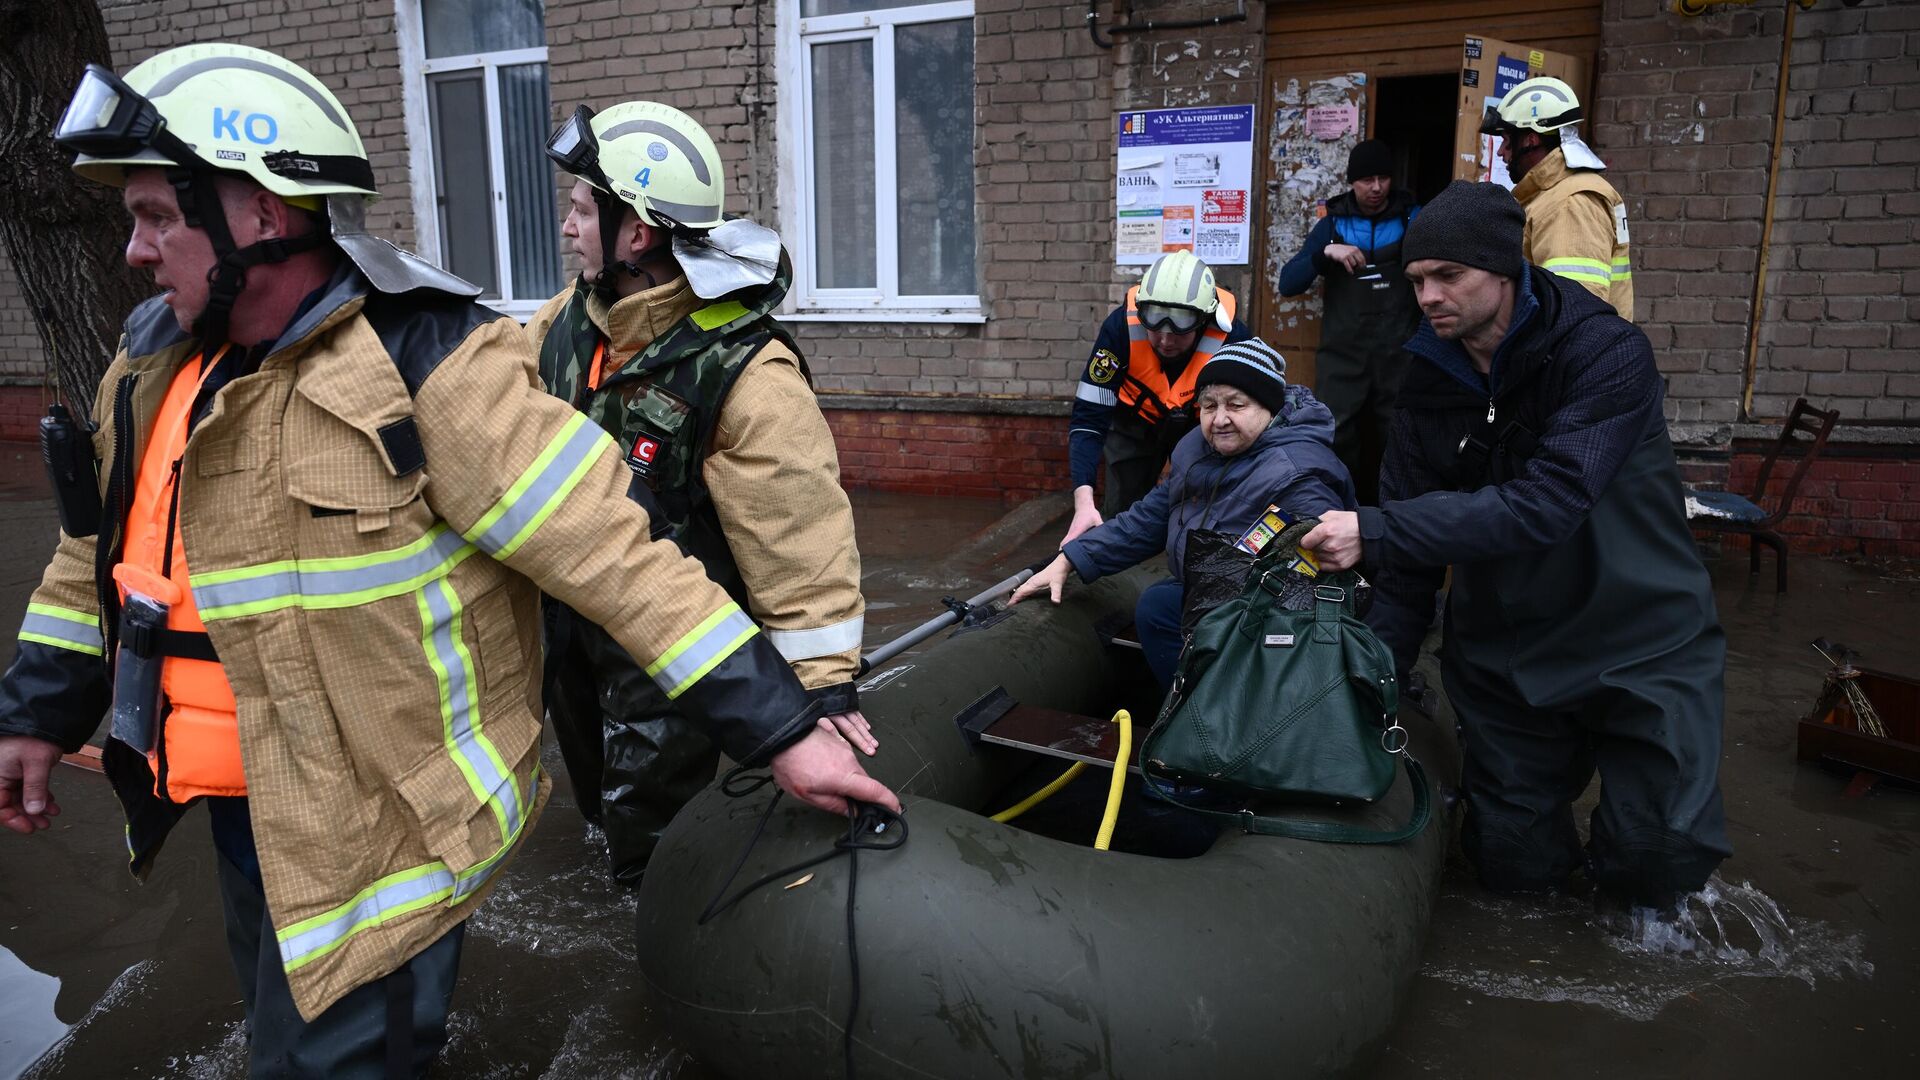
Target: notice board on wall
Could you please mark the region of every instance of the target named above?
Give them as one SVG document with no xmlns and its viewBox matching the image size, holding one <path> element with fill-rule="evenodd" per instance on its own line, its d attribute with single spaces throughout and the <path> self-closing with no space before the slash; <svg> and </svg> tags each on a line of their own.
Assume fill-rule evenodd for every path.
<svg viewBox="0 0 1920 1080">
<path fill-rule="evenodd" d="M 1117 119 L 1116 204 L 1116 262 L 1123 265 L 1148 265 L 1168 251 L 1187 250 L 1212 265 L 1245 265 L 1249 255 L 1254 106 L 1248 105 L 1123 111 Z"/>
</svg>

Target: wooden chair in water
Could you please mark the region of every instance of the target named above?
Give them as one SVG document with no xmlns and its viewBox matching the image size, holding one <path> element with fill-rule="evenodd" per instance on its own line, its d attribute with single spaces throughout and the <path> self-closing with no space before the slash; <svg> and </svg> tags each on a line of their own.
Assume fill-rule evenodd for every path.
<svg viewBox="0 0 1920 1080">
<path fill-rule="evenodd" d="M 1838 411 L 1816 410 L 1802 397 L 1795 402 L 1776 440 L 1763 458 L 1751 498 L 1725 491 L 1687 489 L 1687 511 L 1690 523 L 1695 529 L 1748 535 L 1750 542 L 1750 574 L 1759 574 L 1761 545 L 1770 547 L 1776 552 L 1777 592 L 1787 592 L 1787 541 L 1775 528 L 1791 511 L 1801 482 L 1824 448 L 1839 417 Z M 1790 450 L 1798 459 L 1770 514 L 1761 504 L 1777 461 Z M 1808 435 L 1810 442 L 1796 440 L 1796 432 Z"/>
</svg>

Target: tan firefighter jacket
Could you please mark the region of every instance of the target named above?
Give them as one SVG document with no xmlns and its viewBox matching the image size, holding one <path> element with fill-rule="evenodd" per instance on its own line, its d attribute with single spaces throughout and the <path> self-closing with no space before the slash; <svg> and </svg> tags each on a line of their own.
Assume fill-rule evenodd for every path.
<svg viewBox="0 0 1920 1080">
<path fill-rule="evenodd" d="M 316 305 L 295 321 L 255 370 L 222 386 L 190 438 L 181 465 L 179 516 L 194 600 L 233 689 L 261 874 L 283 964 L 300 1014 L 310 1020 L 351 989 L 389 972 L 471 914 L 544 804 L 551 784 L 540 772 L 540 589 L 605 627 L 735 758 L 763 760 L 811 730 L 819 712 L 750 619 L 670 543 L 648 543 L 646 515 L 625 495 L 629 477 L 609 437 L 541 389 L 520 327 L 467 301 L 423 290 L 387 297 L 345 266 Z M 101 607 L 119 598 L 96 582 L 96 539 L 63 536 L 22 627 L 19 658 L 0 686 L 0 733 L 45 737 L 73 750 L 91 734 L 106 700 Z M 158 299 L 135 310 L 94 410 L 108 523 L 173 372 L 195 352 Z M 153 796 L 155 779 L 142 756 L 110 738 L 104 758 L 126 808 L 133 869 L 143 874 L 180 809 Z"/>
<path fill-rule="evenodd" d="M 750 600 L 751 612 L 809 690 L 851 682 L 858 670 L 864 613 L 852 510 L 840 483 L 835 443 L 795 353 L 774 338 L 753 356 L 725 399 L 701 470 Z M 705 304 L 682 277 L 609 304 L 597 295 L 587 302 L 588 317 L 608 340 L 606 375 Z M 574 291 L 570 288 L 546 303 L 526 326 L 535 355 Z"/>
<path fill-rule="evenodd" d="M 1562 150 L 1557 147 L 1530 169 L 1512 191 L 1526 212 L 1523 253 L 1527 261 L 1578 283 L 1612 305 L 1622 318 L 1633 320 L 1633 294 L 1625 202 L 1597 170 L 1569 168 Z"/>
</svg>

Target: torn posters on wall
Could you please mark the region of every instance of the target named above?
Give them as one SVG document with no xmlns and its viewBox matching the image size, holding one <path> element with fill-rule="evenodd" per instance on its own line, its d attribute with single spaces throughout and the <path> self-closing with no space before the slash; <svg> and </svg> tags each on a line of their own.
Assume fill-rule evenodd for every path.
<svg viewBox="0 0 1920 1080">
<path fill-rule="evenodd" d="M 1324 76 L 1309 80 L 1291 79 L 1275 82 L 1267 152 L 1271 163 L 1266 211 L 1265 268 L 1269 296 L 1273 298 L 1273 328 L 1283 339 L 1317 320 L 1320 300 L 1313 292 L 1297 298 L 1280 298 L 1277 283 L 1282 267 L 1302 246 L 1309 231 L 1325 211 L 1326 201 L 1349 189 L 1343 177 L 1347 159 L 1360 137 L 1358 117 L 1364 115 L 1368 76 L 1359 72 Z M 1343 124 L 1314 123 L 1309 116 L 1345 117 L 1350 107 L 1355 121 L 1350 130 Z"/>
<path fill-rule="evenodd" d="M 1168 251 L 1187 250 L 1214 265 L 1245 265 L 1249 252 L 1254 105 L 1127 111 L 1118 116 L 1116 262 L 1125 265 L 1146 265 Z"/>
</svg>

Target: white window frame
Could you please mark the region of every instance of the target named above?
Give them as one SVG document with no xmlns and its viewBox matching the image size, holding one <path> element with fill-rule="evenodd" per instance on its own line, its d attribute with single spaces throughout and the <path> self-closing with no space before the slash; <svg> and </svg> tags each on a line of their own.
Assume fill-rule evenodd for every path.
<svg viewBox="0 0 1920 1080">
<path fill-rule="evenodd" d="M 534 63 L 548 64 L 548 46 L 431 58 L 425 57 L 423 0 L 395 0 L 394 17 L 403 77 L 403 110 L 408 141 L 416 249 L 423 257 L 443 267 L 437 203 L 438 197 L 428 90 L 428 75 L 465 70 L 481 70 L 485 105 L 489 118 L 500 116 L 497 68 Z M 488 140 L 490 186 L 494 195 L 493 224 L 497 281 L 502 298 L 478 301 L 489 308 L 525 321 L 551 297 L 518 298 L 513 291 L 510 239 L 508 228 L 504 153 L 496 122 Z"/>
<path fill-rule="evenodd" d="M 781 318 L 793 321 L 943 323 L 978 323 L 986 321 L 980 295 L 900 295 L 898 291 L 898 227 L 893 29 L 902 25 L 974 19 L 974 0 L 944 0 L 905 7 L 802 19 L 799 0 L 783 0 L 780 9 L 776 64 L 781 100 L 794 106 L 779 110 L 778 126 L 783 162 L 779 186 L 783 234 L 795 240 L 794 283 Z M 814 45 L 863 40 L 873 42 L 876 251 L 876 288 L 834 289 L 815 285 L 815 260 L 813 83 L 809 49 Z M 976 231 L 976 275 L 979 269 L 979 245 Z"/>
</svg>

